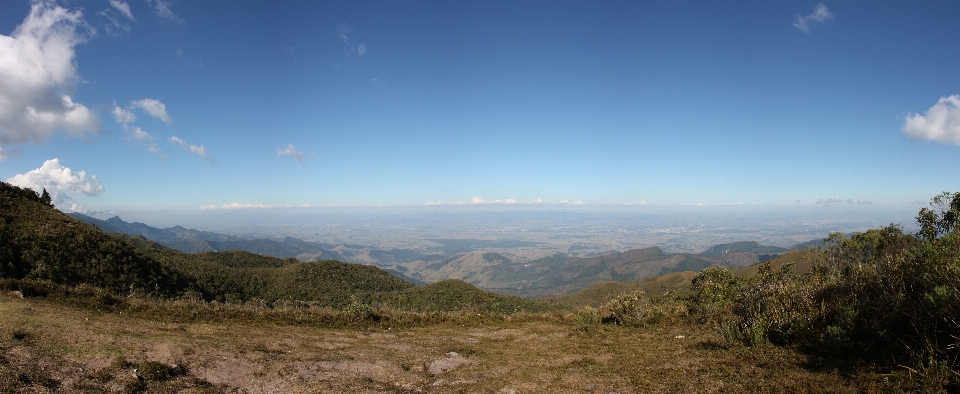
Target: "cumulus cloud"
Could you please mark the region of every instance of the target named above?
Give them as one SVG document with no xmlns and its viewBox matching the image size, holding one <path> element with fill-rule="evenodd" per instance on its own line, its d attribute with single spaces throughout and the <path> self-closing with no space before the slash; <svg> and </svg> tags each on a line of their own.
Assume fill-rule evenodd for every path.
<svg viewBox="0 0 960 394">
<path fill-rule="evenodd" d="M 931 140 L 942 143 L 951 143 L 960 146 L 960 95 L 954 95 L 940 98 L 937 103 L 926 111 L 925 115 L 915 114 L 908 114 L 901 131 L 914 140 L 923 139 Z"/>
<path fill-rule="evenodd" d="M 575 200 L 573 203 L 573 205 L 585 205 L 586 203 L 580 200 Z"/>
<path fill-rule="evenodd" d="M 172 119 L 168 114 L 166 110 L 166 105 L 156 99 L 144 98 L 146 99 L 132 101 L 131 105 L 142 110 L 146 113 L 167 123 L 172 123 Z"/>
<path fill-rule="evenodd" d="M 561 199 L 559 202 L 559 204 L 567 204 L 570 202 L 566 199 Z"/>
<path fill-rule="evenodd" d="M 137 117 L 134 113 L 118 106 L 114 102 L 114 107 L 111 112 L 117 124 L 125 125 L 124 126 L 136 121 Z"/>
<path fill-rule="evenodd" d="M 0 34 L 0 146 L 13 143 L 41 143 L 56 131 L 63 131 L 80 138 L 85 138 L 88 133 L 97 133 L 100 129 L 100 121 L 97 115 L 83 104 L 74 102 L 70 95 L 80 78 L 76 72 L 74 47 L 95 35 L 96 31 L 84 21 L 80 11 L 69 11 L 50 1 L 37 1 L 32 4 L 30 13 L 10 36 Z"/>
<path fill-rule="evenodd" d="M 159 16 L 162 19 L 177 23 L 184 23 L 184 20 L 174 13 L 170 8 L 172 4 L 171 2 L 162 0 L 147 0 L 148 4 L 152 6 L 155 14 Z"/>
<path fill-rule="evenodd" d="M 811 23 L 823 23 L 833 18 L 833 15 L 825 5 L 821 3 L 816 6 L 813 12 L 807 15 L 803 16 L 799 14 L 795 15 L 793 26 L 798 29 L 806 33 L 809 33 Z"/>
<path fill-rule="evenodd" d="M 471 200 L 472 203 L 475 204 L 482 204 L 486 203 L 486 201 L 477 196 L 473 196 Z"/>
<path fill-rule="evenodd" d="M 58 159 L 54 158 L 44 162 L 41 167 L 23 174 L 16 175 L 6 180 L 10 184 L 22 187 L 28 187 L 39 193 L 46 189 L 50 195 L 53 203 L 58 205 L 73 200 L 68 192 L 80 193 L 91 196 L 96 196 L 105 189 L 95 175 L 87 178 L 85 171 L 73 172 L 70 168 L 62 166 Z"/>
<path fill-rule="evenodd" d="M 288 143 L 286 148 L 281 149 L 280 146 L 276 147 L 276 157 L 280 158 L 284 156 L 289 156 L 297 160 L 301 165 L 305 165 L 304 161 L 305 157 L 304 152 L 301 150 L 296 149 L 295 145 Z M 312 158 L 316 156 L 315 153 L 309 157 Z"/>
<path fill-rule="evenodd" d="M 176 144 L 186 151 L 197 155 L 209 161 L 213 162 L 206 152 L 204 145 L 193 145 L 186 143 L 183 139 L 173 136 L 168 139 L 172 144 Z"/>
</svg>

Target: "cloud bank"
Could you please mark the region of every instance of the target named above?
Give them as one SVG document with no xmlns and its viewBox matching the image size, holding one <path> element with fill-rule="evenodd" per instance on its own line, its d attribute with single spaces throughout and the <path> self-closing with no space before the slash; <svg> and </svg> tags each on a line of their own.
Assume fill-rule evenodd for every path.
<svg viewBox="0 0 960 394">
<path fill-rule="evenodd" d="M 940 98 L 937 103 L 926 111 L 925 115 L 915 114 L 908 114 L 901 131 L 914 140 L 925 139 L 947 144 L 951 143 L 960 146 L 960 95 L 953 95 Z"/>
<path fill-rule="evenodd" d="M 56 131 L 61 130 L 80 138 L 85 138 L 88 133 L 97 134 L 101 125 L 98 116 L 83 104 L 74 102 L 70 95 L 80 79 L 76 71 L 74 47 L 95 35 L 96 31 L 84 21 L 80 11 L 69 11 L 50 1 L 37 1 L 32 4 L 30 13 L 10 36 L 0 35 L 0 152 L 4 144 L 41 143 Z"/>
<path fill-rule="evenodd" d="M 39 193 L 46 189 L 50 195 L 53 203 L 59 205 L 72 200 L 68 192 L 81 193 L 90 196 L 96 196 L 105 189 L 95 175 L 87 179 L 85 170 L 74 172 L 69 168 L 60 164 L 58 158 L 45 161 L 41 167 L 23 174 L 16 175 L 6 180 L 10 184 L 22 187 L 28 187 Z"/>
<path fill-rule="evenodd" d="M 273 205 L 255 204 L 228 203 L 221 206 L 209 205 L 201 205 L 200 208 L 202 210 L 225 210 L 248 209 L 265 209 L 276 208 Z"/>
<path fill-rule="evenodd" d="M 824 23 L 828 20 L 833 18 L 833 15 L 825 5 L 821 3 L 816 6 L 813 12 L 805 16 L 801 16 L 800 14 L 795 15 L 793 26 L 798 29 L 806 33 L 809 33 L 811 23 Z"/>
</svg>

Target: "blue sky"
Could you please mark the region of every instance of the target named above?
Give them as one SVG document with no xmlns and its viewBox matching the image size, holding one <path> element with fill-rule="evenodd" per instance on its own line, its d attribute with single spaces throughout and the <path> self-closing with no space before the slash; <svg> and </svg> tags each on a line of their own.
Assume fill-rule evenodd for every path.
<svg viewBox="0 0 960 394">
<path fill-rule="evenodd" d="M 655 206 L 752 203 L 783 207 L 858 206 L 906 207 L 960 186 L 960 3 L 950 1 L 756 2 L 377 1 L 301 2 L 117 0 L 48 2 L 0 1 L 0 180 L 56 191 L 57 207 L 88 212 L 259 209 L 307 206 L 407 206 L 473 204 L 645 204 Z"/>
</svg>

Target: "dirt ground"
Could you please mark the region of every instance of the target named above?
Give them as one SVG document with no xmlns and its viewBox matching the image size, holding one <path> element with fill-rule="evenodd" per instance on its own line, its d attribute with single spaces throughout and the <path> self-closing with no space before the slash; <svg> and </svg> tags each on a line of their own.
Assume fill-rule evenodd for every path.
<svg viewBox="0 0 960 394">
<path fill-rule="evenodd" d="M 596 327 L 589 330 L 551 318 L 468 325 L 440 325 L 403 329 L 348 330 L 260 323 L 214 324 L 186 324 L 154 321 L 118 313 L 100 313 L 7 294 L 0 296 L 0 392 L 222 392 L 267 393 L 381 392 L 444 393 L 452 392 L 497 393 L 581 392 L 586 393 L 694 392 L 848 392 L 881 389 L 882 380 L 878 376 L 812 368 L 804 355 L 772 346 L 755 349 L 727 346 L 713 333 L 698 326 L 674 325 L 640 328 Z M 170 376 L 144 379 L 143 367 L 148 361 L 170 366 Z"/>
</svg>

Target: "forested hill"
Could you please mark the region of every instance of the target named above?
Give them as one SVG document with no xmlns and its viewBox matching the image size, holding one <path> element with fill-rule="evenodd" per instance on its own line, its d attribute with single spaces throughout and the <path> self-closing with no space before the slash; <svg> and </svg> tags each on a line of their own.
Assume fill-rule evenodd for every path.
<svg viewBox="0 0 960 394">
<path fill-rule="evenodd" d="M 60 212 L 33 191 L 0 182 L 0 263 L 0 287 L 29 293 L 33 289 L 55 286 L 92 286 L 118 295 L 147 294 L 164 298 L 178 297 L 190 294 L 209 300 L 241 302 L 257 299 L 270 303 L 282 300 L 309 302 L 321 306 L 343 308 L 354 303 L 391 305 L 401 309 L 427 310 L 456 309 L 479 301 L 513 310 L 532 310 L 543 306 L 537 302 L 485 292 L 465 283 L 450 283 L 419 287 L 374 266 L 347 263 L 331 260 L 304 262 L 292 258 L 282 259 L 241 251 L 211 252 L 188 254 L 164 246 L 143 237 L 108 233 Z"/>
</svg>

